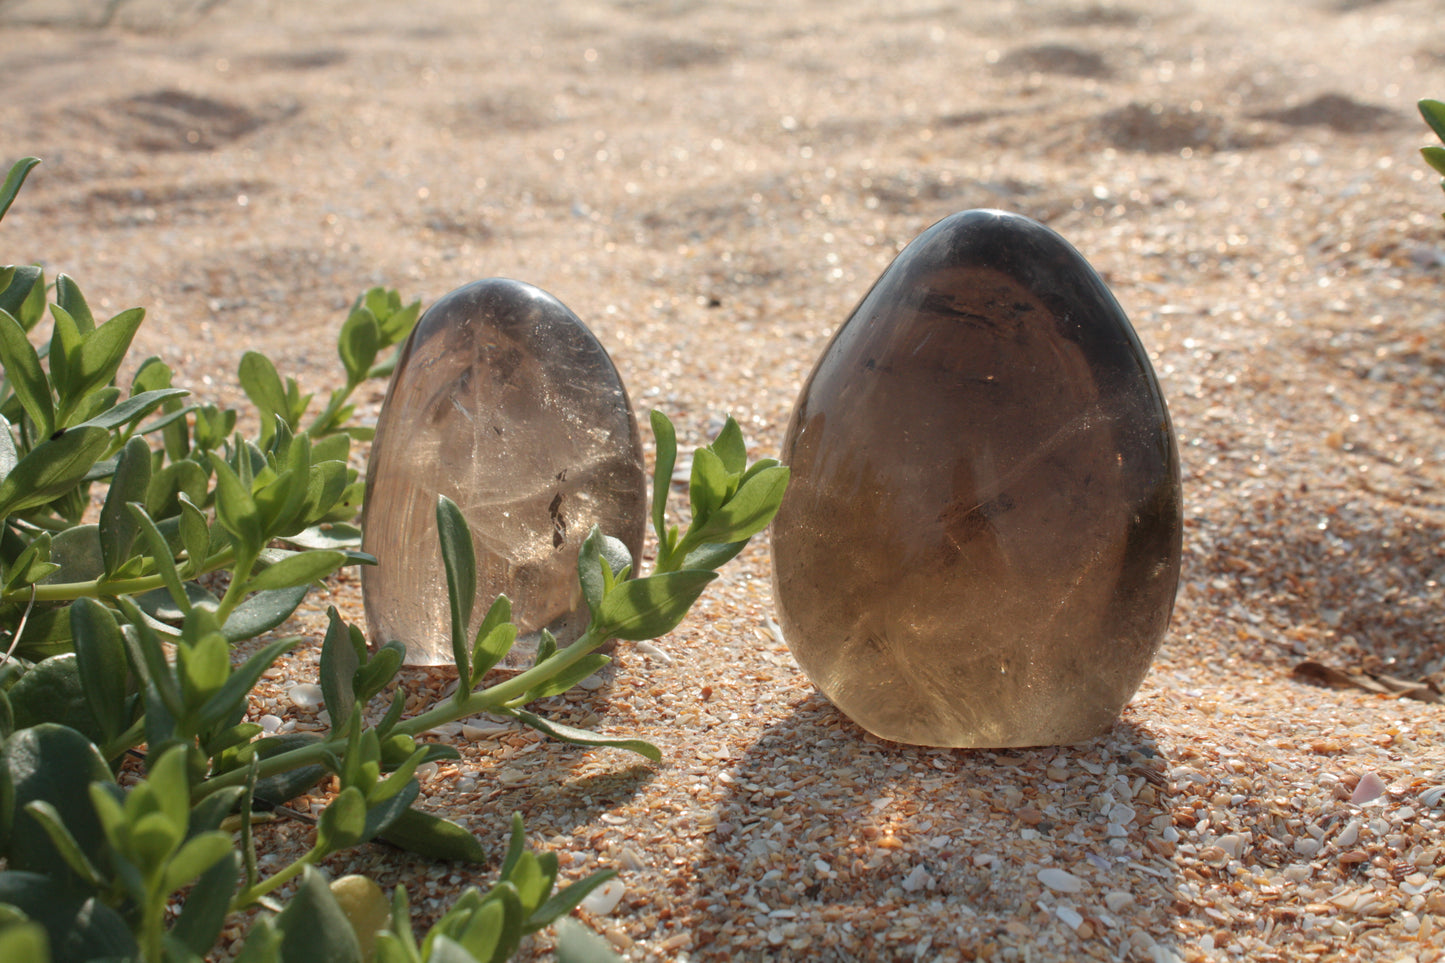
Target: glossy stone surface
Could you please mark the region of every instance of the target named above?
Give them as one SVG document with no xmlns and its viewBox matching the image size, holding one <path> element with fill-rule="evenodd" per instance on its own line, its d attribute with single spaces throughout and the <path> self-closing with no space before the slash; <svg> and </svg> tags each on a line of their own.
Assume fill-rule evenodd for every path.
<svg viewBox="0 0 1445 963">
<path fill-rule="evenodd" d="M 966 211 L 935 224 L 901 253 L 833 337 L 800 393 L 780 456 L 793 476 L 772 533 L 775 596 L 784 637 L 803 670 L 840 709 L 871 733 L 891 741 L 935 746 L 998 747 L 1071 743 L 1106 732 L 1143 679 L 1167 626 L 1178 581 L 1181 545 L 1181 497 L 1177 447 L 1164 400 L 1143 348 L 1123 312 L 1095 270 L 1059 235 L 1028 218 L 997 211 Z"/>
<path fill-rule="evenodd" d="M 473 631 L 498 593 L 508 594 L 521 635 L 506 664 L 529 664 L 540 628 L 548 627 L 563 645 L 579 636 L 588 618 L 575 571 L 579 546 L 594 524 L 626 544 L 637 562 L 647 516 L 647 489 L 638 427 L 624 386 L 606 351 L 580 320 L 557 299 L 532 285 L 504 278 L 472 282 L 438 300 L 421 318 L 404 348 L 381 411 L 367 473 L 363 545 L 381 564 L 362 568 L 362 584 L 371 641 L 403 640 L 412 664 L 451 663 L 449 603 L 434 519 L 438 493 L 453 498 L 468 521 L 476 544 L 478 579 Z"/>
</svg>

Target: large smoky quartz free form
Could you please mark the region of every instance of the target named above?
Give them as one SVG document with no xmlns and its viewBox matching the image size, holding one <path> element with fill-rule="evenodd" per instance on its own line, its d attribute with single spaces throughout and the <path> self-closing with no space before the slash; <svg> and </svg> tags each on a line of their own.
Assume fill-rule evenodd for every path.
<svg viewBox="0 0 1445 963">
<path fill-rule="evenodd" d="M 367 474 L 363 546 L 380 564 L 361 570 L 365 607 L 373 643 L 401 639 L 413 664 L 451 663 L 450 611 L 435 522 L 437 495 L 444 494 L 455 501 L 468 521 L 476 548 L 478 580 L 473 632 L 496 594 L 508 595 L 521 636 L 504 665 L 525 664 L 535 652 L 537 633 L 546 626 L 563 645 L 580 635 L 589 619 L 576 571 L 579 547 L 593 525 L 624 542 L 637 562 L 647 516 L 647 489 L 638 427 L 624 386 L 606 351 L 580 320 L 557 299 L 534 286 L 504 278 L 471 283 L 439 299 L 422 317 L 403 348 L 379 418 Z"/>
<path fill-rule="evenodd" d="M 1179 575 L 1182 519 L 1177 446 L 1164 400 L 1146 354 L 1123 312 L 1099 276 L 1075 249 L 1049 228 L 1019 215 L 978 209 L 953 215 L 930 228 L 900 254 L 833 337 L 801 391 L 782 448 L 792 479 L 773 528 L 775 597 L 785 640 L 805 672 L 841 710 L 874 735 L 897 742 L 948 747 L 1009 747 L 1078 742 L 1106 732 L 1145 676 L 1169 621 Z"/>
</svg>

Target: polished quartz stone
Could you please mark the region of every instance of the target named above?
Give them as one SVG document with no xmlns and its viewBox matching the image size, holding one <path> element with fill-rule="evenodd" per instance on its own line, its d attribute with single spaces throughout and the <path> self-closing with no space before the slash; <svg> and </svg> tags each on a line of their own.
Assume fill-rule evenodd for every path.
<svg viewBox="0 0 1445 963">
<path fill-rule="evenodd" d="M 1058 234 L 1025 217 L 996 211 L 966 211 L 935 224 L 901 252 L 834 336 L 800 392 L 781 455 L 793 476 L 772 531 L 775 595 L 785 641 L 808 676 L 843 712 L 876 736 L 903 743 L 961 748 L 1075 743 L 1106 732 L 1145 676 L 1169 621 L 1178 579 L 1181 547 L 1181 489 L 1175 437 L 1158 383 L 1132 327 L 1096 271 Z"/>
<path fill-rule="evenodd" d="M 476 547 L 478 580 L 473 632 L 496 594 L 506 593 L 522 635 L 505 665 L 525 664 L 532 657 L 540 629 L 547 626 L 563 645 L 581 635 L 588 618 L 576 571 L 579 546 L 594 524 L 625 543 L 637 561 L 647 515 L 647 489 L 638 427 L 624 386 L 606 351 L 581 321 L 556 298 L 531 285 L 502 278 L 471 283 L 441 298 L 424 314 L 404 347 L 379 417 L 367 475 L 363 546 L 380 564 L 362 569 L 364 599 L 372 643 L 402 639 L 413 664 L 451 663 L 450 611 L 435 522 L 437 495 L 454 499 L 470 525 Z"/>
</svg>

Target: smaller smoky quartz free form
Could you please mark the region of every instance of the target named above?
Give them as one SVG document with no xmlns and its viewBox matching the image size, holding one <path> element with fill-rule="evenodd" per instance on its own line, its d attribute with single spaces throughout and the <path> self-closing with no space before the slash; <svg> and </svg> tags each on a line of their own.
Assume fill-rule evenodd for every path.
<svg viewBox="0 0 1445 963">
<path fill-rule="evenodd" d="M 403 348 L 379 417 L 367 474 L 362 545 L 380 564 L 362 569 L 364 602 L 373 644 L 401 639 L 413 664 L 451 663 L 450 605 L 434 519 L 440 493 L 455 501 L 470 525 L 476 550 L 478 579 L 473 633 L 496 595 L 508 595 L 521 636 L 503 665 L 525 665 L 535 652 L 537 634 L 546 626 L 563 645 L 581 635 L 588 618 L 576 571 L 579 547 L 593 525 L 624 543 L 637 561 L 647 515 L 647 494 L 638 426 L 623 384 L 606 351 L 580 320 L 556 298 L 533 286 L 506 278 L 472 282 L 439 299 L 422 317 Z"/>
<path fill-rule="evenodd" d="M 1182 520 L 1177 446 L 1164 400 L 1146 354 L 1123 312 L 1099 276 L 1073 247 L 1050 229 L 1021 216 L 997 211 L 966 211 L 935 224 L 900 253 L 834 336 L 801 391 L 785 437 L 782 459 L 793 472 L 772 536 L 776 604 L 785 640 L 807 675 L 843 712 L 876 736 L 903 743 L 958 747 L 1008 747 L 1078 742 L 1106 732 L 1145 676 L 1170 619 L 1179 574 Z"/>
</svg>

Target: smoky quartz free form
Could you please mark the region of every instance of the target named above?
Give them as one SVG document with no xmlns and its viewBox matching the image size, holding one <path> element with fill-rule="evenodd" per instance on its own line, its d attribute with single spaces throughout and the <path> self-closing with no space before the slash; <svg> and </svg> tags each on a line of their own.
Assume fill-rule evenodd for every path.
<svg viewBox="0 0 1445 963">
<path fill-rule="evenodd" d="M 437 495 L 444 494 L 455 501 L 468 521 L 476 548 L 478 580 L 473 632 L 496 594 L 508 595 L 521 636 L 505 664 L 524 664 L 535 651 L 536 633 L 546 626 L 563 645 L 580 635 L 588 619 L 576 572 L 579 547 L 593 525 L 624 542 L 637 562 L 647 515 L 647 495 L 638 427 L 624 386 L 606 351 L 580 320 L 557 299 L 534 286 L 504 278 L 472 282 L 438 300 L 421 318 L 402 351 L 380 415 L 368 468 L 363 548 L 377 557 L 380 565 L 363 568 L 362 587 L 372 642 L 402 639 L 412 664 L 451 663 L 450 611 L 435 522 Z"/>
<path fill-rule="evenodd" d="M 1178 582 L 1181 547 L 1181 490 L 1176 442 L 1164 400 L 1142 345 L 1104 282 L 1075 249 L 1053 231 L 1020 215 L 982 210 L 958 213 L 931 227 L 900 254 L 835 334 L 801 391 L 784 442 L 782 459 L 793 471 L 772 538 L 776 603 L 785 640 L 807 675 L 842 711 L 871 733 L 892 741 L 933 746 L 994 747 L 1065 744 L 1105 733 L 1139 686 L 1167 627 Z"/>
</svg>

